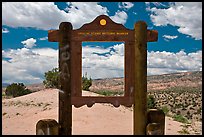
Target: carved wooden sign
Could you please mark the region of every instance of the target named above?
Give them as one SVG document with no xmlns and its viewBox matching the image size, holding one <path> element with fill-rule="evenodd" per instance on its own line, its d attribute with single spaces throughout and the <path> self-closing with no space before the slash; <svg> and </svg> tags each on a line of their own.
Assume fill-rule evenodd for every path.
<svg viewBox="0 0 204 137">
<path fill-rule="evenodd" d="M 121 24 L 116 23 L 112 21 L 109 17 L 105 15 L 101 15 L 91 22 L 92 23 L 84 24 L 81 28 L 74 30 L 70 30 L 69 34 L 70 40 L 70 45 L 63 47 L 58 47 L 62 49 L 61 50 L 60 60 L 64 60 L 60 62 L 65 62 L 70 59 L 71 61 L 71 66 L 70 71 L 66 65 L 66 63 L 61 65 L 61 78 L 64 79 L 70 75 L 71 77 L 71 104 L 75 106 L 75 107 L 79 107 L 83 105 L 90 107 L 95 103 L 110 103 L 117 107 L 123 105 L 129 107 L 134 103 L 133 96 L 134 98 L 134 89 L 137 87 L 134 87 L 134 61 L 132 61 L 135 57 L 134 52 L 135 34 L 134 30 L 127 29 Z M 102 42 L 103 41 L 116 42 L 120 41 L 125 43 L 125 61 L 124 59 L 125 64 L 124 68 L 125 74 L 124 76 L 125 84 L 124 90 L 125 92 L 124 96 L 112 96 L 108 97 L 94 96 L 82 96 L 81 82 L 82 74 L 82 42 L 86 41 L 98 41 Z M 48 34 L 48 40 L 52 42 L 59 42 L 59 30 L 51 30 Z M 156 41 L 158 36 L 157 31 L 151 30 L 147 30 L 147 41 Z M 67 53 L 63 52 L 70 48 L 70 52 Z"/>
<path fill-rule="evenodd" d="M 96 103 L 110 103 L 117 107 L 121 105 L 125 106 L 130 107 L 134 104 L 133 108 L 134 118 L 134 135 L 142 135 L 146 134 L 146 127 L 148 123 L 147 117 L 147 42 L 157 41 L 158 37 L 158 32 L 155 30 L 147 30 L 147 24 L 143 21 L 138 21 L 134 26 L 133 30 L 125 28 L 122 24 L 114 23 L 109 17 L 105 15 L 97 16 L 91 23 L 85 24 L 80 28 L 73 30 L 72 28 L 72 24 L 68 22 L 62 22 L 59 27 L 59 30 L 52 30 L 48 31 L 48 40 L 52 42 L 59 42 L 59 59 L 60 81 L 60 89 L 64 92 L 59 92 L 59 123 L 61 127 L 59 131 L 59 135 L 71 135 L 72 129 L 72 104 L 76 107 L 80 107 L 86 105 L 89 107 Z M 124 78 L 125 83 L 124 90 L 125 91 L 124 96 L 110 96 L 106 97 L 100 96 L 82 96 L 82 43 L 88 41 L 98 41 L 102 42 L 106 41 L 113 42 L 125 42 L 124 49 L 124 60 L 125 64 L 124 69 L 125 73 Z M 154 125 L 149 125 L 149 127 L 157 127 Z"/>
</svg>

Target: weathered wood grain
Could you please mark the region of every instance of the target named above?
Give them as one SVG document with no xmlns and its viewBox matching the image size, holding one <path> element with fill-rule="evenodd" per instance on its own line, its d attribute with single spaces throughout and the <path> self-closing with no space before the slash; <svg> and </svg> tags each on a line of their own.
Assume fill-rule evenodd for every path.
<svg viewBox="0 0 204 137">
<path fill-rule="evenodd" d="M 145 135 L 146 133 L 147 113 L 147 69 L 147 25 L 145 22 L 141 21 L 140 21 L 135 24 L 135 48 L 135 66 L 134 70 L 135 78 L 134 100 L 134 111 L 133 109 L 134 115 L 134 135 Z"/>
<path fill-rule="evenodd" d="M 59 92 L 59 123 L 61 127 L 59 130 L 59 135 L 71 135 L 72 131 L 72 113 L 71 94 L 71 79 L 72 77 L 70 71 L 71 73 L 71 57 L 70 42 L 71 36 L 72 24 L 68 22 L 62 22 L 59 27 L 59 65 L 60 79 L 60 83 L 59 83 L 61 87 L 59 88 L 64 92 Z"/>
</svg>

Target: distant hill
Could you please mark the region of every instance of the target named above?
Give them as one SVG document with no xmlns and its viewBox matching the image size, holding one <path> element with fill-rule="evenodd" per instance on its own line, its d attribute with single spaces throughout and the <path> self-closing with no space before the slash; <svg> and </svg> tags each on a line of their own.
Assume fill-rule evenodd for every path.
<svg viewBox="0 0 204 137">
<path fill-rule="evenodd" d="M 177 86 L 188 87 L 201 87 L 202 85 L 202 71 L 195 71 L 193 72 L 189 72 L 175 73 L 159 75 L 155 75 L 147 76 L 147 86 L 148 90 L 153 90 L 164 89 Z M 92 84 L 93 85 L 89 88 L 93 91 L 100 89 L 122 90 L 124 89 L 124 78 L 107 78 L 103 79 L 97 79 L 93 80 Z M 33 91 L 37 91 L 41 90 L 45 88 L 43 84 L 44 83 L 36 83 L 38 84 L 33 84 L 25 85 L 27 88 L 32 90 Z M 2 83 L 2 88 L 4 88 L 8 86 L 10 84 L 6 83 Z"/>
<path fill-rule="evenodd" d="M 150 95 L 154 96 L 156 104 L 156 108 L 162 109 L 165 108 L 168 110 L 168 115 L 173 117 L 174 116 L 181 115 L 185 117 L 190 120 L 197 119 L 195 120 L 201 121 L 202 119 L 202 71 L 196 71 L 192 72 L 187 72 L 177 73 L 158 75 L 147 76 L 147 94 Z M 120 93 L 122 92 L 119 92 L 124 90 L 124 78 L 108 78 L 104 79 L 101 79 L 93 80 L 92 85 L 90 88 L 90 92 L 103 93 L 116 92 Z M 26 85 L 26 87 L 34 92 L 39 91 L 45 88 L 42 82 L 38 84 L 34 84 Z M 4 83 L 2 83 L 2 87 L 7 85 L 8 86 L 10 84 Z"/>
<path fill-rule="evenodd" d="M 147 76 L 147 87 L 148 91 L 157 90 L 161 90 L 173 87 L 189 87 L 193 88 L 195 87 L 200 89 L 202 86 L 202 71 L 195 71 L 193 72 L 189 72 L 175 73 L 159 75 L 155 75 Z M 113 90 L 111 91 L 118 90 L 124 90 L 124 78 L 108 78 L 104 79 L 101 79 L 93 80 L 92 85 L 90 88 L 91 91 L 95 91 L 103 89 L 104 90 Z"/>
<path fill-rule="evenodd" d="M 167 116 L 168 115 L 172 117 L 181 116 L 186 118 L 190 120 L 196 121 L 194 120 L 202 121 L 202 71 L 195 71 L 193 72 L 189 72 L 177 73 L 158 75 L 147 76 L 147 95 L 152 95 L 154 98 L 156 103 L 155 107 L 164 110 Z M 116 92 L 115 93 L 119 91 L 124 90 L 124 78 L 114 78 L 110 79 L 107 79 L 93 80 L 92 85 L 89 89 L 93 92 L 100 93 Z"/>
<path fill-rule="evenodd" d="M 202 85 L 202 71 L 195 71 L 193 72 L 188 72 L 176 73 L 160 75 L 151 76 L 147 77 L 147 80 L 148 90 L 160 90 L 175 87 L 173 88 L 178 87 L 193 88 L 197 88 L 201 89 Z"/>
<path fill-rule="evenodd" d="M 42 83 L 37 83 L 39 84 L 35 83 L 37 84 L 32 84 L 24 85 L 33 92 L 39 91 L 45 89 L 44 84 Z"/>
</svg>

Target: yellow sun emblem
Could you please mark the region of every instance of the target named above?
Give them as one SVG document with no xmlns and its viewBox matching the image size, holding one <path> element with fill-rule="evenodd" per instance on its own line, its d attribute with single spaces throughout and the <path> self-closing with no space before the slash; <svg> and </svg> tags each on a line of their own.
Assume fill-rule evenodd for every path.
<svg viewBox="0 0 204 137">
<path fill-rule="evenodd" d="M 106 25 L 106 20 L 105 19 L 101 19 L 100 22 L 101 25 Z"/>
</svg>

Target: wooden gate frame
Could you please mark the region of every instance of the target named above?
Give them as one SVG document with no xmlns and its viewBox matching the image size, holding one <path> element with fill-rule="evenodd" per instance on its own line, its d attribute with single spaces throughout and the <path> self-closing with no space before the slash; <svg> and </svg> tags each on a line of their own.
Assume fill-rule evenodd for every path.
<svg viewBox="0 0 204 137">
<path fill-rule="evenodd" d="M 60 82 L 60 89 L 64 92 L 59 92 L 59 124 L 61 128 L 59 130 L 59 135 L 72 135 L 72 105 L 79 107 L 86 104 L 89 108 L 95 103 L 110 103 L 117 107 L 120 105 L 123 105 L 129 107 L 133 104 L 134 120 L 134 135 L 146 135 L 147 117 L 147 50 L 147 42 L 157 41 L 158 37 L 158 32 L 155 30 L 147 30 L 147 24 L 143 21 L 139 21 L 135 23 L 133 30 L 127 29 L 121 24 L 116 23 L 111 20 L 108 16 L 104 15 L 100 15 L 94 20 L 91 23 L 85 24 L 79 29 L 73 30 L 71 23 L 67 22 L 62 22 L 59 27 L 59 30 L 48 30 L 48 41 L 53 42 L 59 42 L 59 60 Z M 125 95 L 122 97 L 87 97 L 82 96 L 81 86 L 82 66 L 82 49 L 81 42 L 84 41 L 125 41 Z"/>
</svg>

